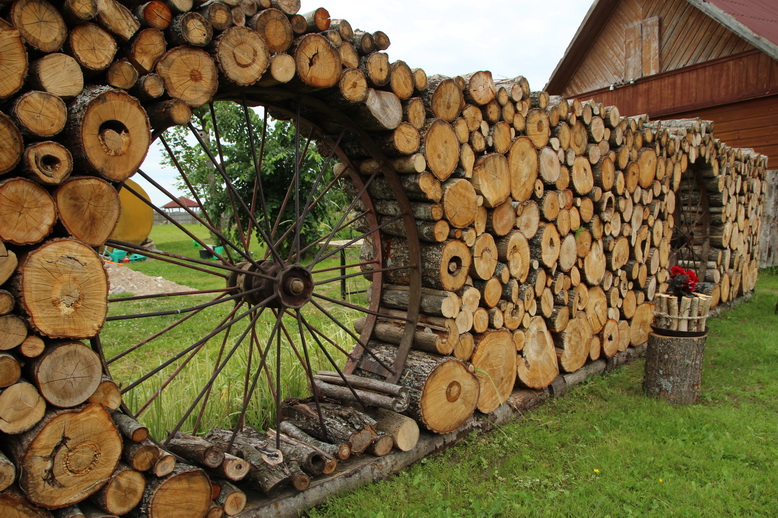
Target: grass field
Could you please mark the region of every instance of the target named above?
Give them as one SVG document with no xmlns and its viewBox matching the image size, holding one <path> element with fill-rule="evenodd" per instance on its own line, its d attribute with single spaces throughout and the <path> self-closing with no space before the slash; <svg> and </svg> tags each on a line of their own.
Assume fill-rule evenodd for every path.
<svg viewBox="0 0 778 518">
<path fill-rule="evenodd" d="M 324 506 L 310 512 L 311 517 L 361 516 L 368 517 L 615 516 L 778 516 L 778 315 L 774 314 L 778 294 L 778 275 L 762 272 L 754 298 L 711 322 L 706 348 L 700 404 L 678 408 L 642 395 L 643 360 L 592 380 L 512 423 L 483 436 L 474 436 L 458 446 L 424 460 L 391 479 L 328 501 Z"/>
<path fill-rule="evenodd" d="M 254 373 L 262 350 L 267 347 L 276 319 L 271 310 L 266 311 L 256 321 L 255 332 L 250 332 L 229 360 L 225 360 L 227 353 L 235 346 L 249 319 L 245 318 L 228 331 L 215 333 L 235 307 L 234 302 L 224 302 L 207 308 L 168 331 L 163 330 L 195 312 L 186 309 L 212 301 L 219 293 L 139 300 L 123 300 L 133 295 L 129 293 L 113 298 L 109 308 L 109 318 L 121 315 L 146 315 L 163 311 L 181 313 L 108 321 L 100 335 L 106 358 L 112 358 L 128 347 L 141 344 L 137 349 L 109 365 L 112 375 L 126 386 L 203 339 L 210 338 L 200 347 L 195 347 L 191 361 L 187 352 L 124 396 L 131 409 L 136 410 L 159 390 L 164 389 L 140 418 L 158 438 L 172 428 L 207 384 L 217 365 L 224 364 L 223 370 L 213 381 L 201 429 L 233 425 L 239 415 L 243 395 L 253 381 L 245 372 Z M 268 368 L 258 378 L 257 387 L 249 406 L 247 422 L 261 429 L 274 423 L 273 390 L 277 373 L 276 366 L 280 365 L 280 398 L 309 395 L 303 368 L 304 354 L 296 321 L 290 317 L 284 317 L 284 326 L 275 336 L 281 336 L 281 356 L 276 355 L 276 339 L 270 346 L 267 361 Z M 225 289 L 225 278 L 157 260 L 128 263 L 127 267 L 153 277 L 160 277 L 198 290 Z M 342 367 L 346 355 L 327 342 L 325 336 L 349 352 L 355 341 L 336 323 L 308 304 L 302 311 L 309 323 L 322 331 L 320 342 Z M 159 250 L 187 257 L 199 258 L 199 250 L 194 247 L 192 239 L 172 225 L 156 225 L 150 235 Z M 330 362 L 314 339 L 308 333 L 306 346 L 313 370 L 332 369 Z M 353 310 L 322 300 L 317 301 L 341 322 L 350 323 L 361 315 Z M 339 281 L 316 287 L 316 293 L 338 298 Z M 354 292 L 366 289 L 367 281 L 361 277 L 348 278 L 347 291 Z M 187 229 L 206 242 L 210 242 L 207 231 L 201 225 L 186 225 Z M 333 268 L 340 264 L 336 254 L 315 268 Z M 340 274 L 338 270 L 314 275 L 314 280 L 327 280 Z M 356 294 L 349 299 L 353 304 L 366 305 L 364 294 Z M 197 413 L 195 409 L 182 431 L 192 430 Z M 347 261 L 355 263 L 357 251 L 350 249 Z M 256 245 L 252 250 L 254 257 L 261 257 L 262 250 Z M 287 345 L 289 340 L 297 344 L 297 352 Z M 232 318 L 236 318 L 247 309 L 244 305 Z"/>
</svg>

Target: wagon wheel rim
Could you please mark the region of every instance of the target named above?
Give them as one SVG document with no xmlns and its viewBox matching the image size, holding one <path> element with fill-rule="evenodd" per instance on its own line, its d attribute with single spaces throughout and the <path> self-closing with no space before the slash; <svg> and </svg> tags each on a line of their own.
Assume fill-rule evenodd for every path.
<svg viewBox="0 0 778 518">
<path fill-rule="evenodd" d="M 673 229 L 671 266 L 675 265 L 682 261 L 686 261 L 696 272 L 700 279 L 704 279 L 707 268 L 707 257 L 710 246 L 710 223 L 709 200 L 701 170 L 692 164 L 683 175 L 677 194 L 678 201 L 676 205 L 674 215 L 675 225 Z"/>
<path fill-rule="evenodd" d="M 110 297 L 109 308 L 160 301 L 166 305 L 154 311 L 111 311 L 106 324 L 149 318 L 160 320 L 148 335 L 122 348 L 105 341 L 111 334 L 104 331 L 93 340 L 108 374 L 117 379 L 123 363 L 134 362 L 142 354 L 209 312 L 220 311 L 220 317 L 203 337 L 195 337 L 169 352 L 158 364 L 122 383 L 123 410 L 143 423 L 151 410 L 164 404 L 166 394 L 210 351 L 212 365 L 193 398 L 160 432 L 159 425 L 154 438 L 164 445 L 179 431 L 198 433 L 210 428 L 209 408 L 219 387 L 231 362 L 246 362 L 237 391 L 239 401 L 223 428 L 232 428 L 234 438 L 245 424 L 252 424 L 251 413 L 270 396 L 278 429 L 282 397 L 295 394 L 282 385 L 282 372 L 299 364 L 309 388 L 317 365 L 339 373 L 356 398 L 360 399 L 343 374 L 353 372 L 361 356 L 373 357 L 391 376 L 398 377 L 410 344 L 418 312 L 420 290 L 412 288 L 407 318 L 384 314 L 380 306 L 385 273 L 405 269 L 413 284 L 420 285 L 419 262 L 412 260 L 407 266 L 385 266 L 381 235 L 385 226 L 403 224 L 416 257 L 419 253 L 415 224 L 396 173 L 385 166 L 378 172 L 362 176 L 341 145 L 346 139 L 361 140 L 371 157 L 386 165 L 387 161 L 373 143 L 349 119 L 309 97 L 276 90 L 267 101 L 269 90 L 245 90 L 223 94 L 204 108 L 212 123 L 210 141 L 190 122 L 188 132 L 215 171 L 214 178 L 223 183 L 235 231 L 230 236 L 214 223 L 221 214 L 209 214 L 196 188 L 164 133 L 155 134 L 191 195 L 201 208 L 201 214 L 186 211 L 216 239 L 211 248 L 216 262 L 163 251 L 150 252 L 137 245 L 109 240 L 106 245 L 131 253 L 138 253 L 196 273 L 224 279 L 224 286 L 134 297 Z M 249 203 L 241 198 L 234 169 L 225 156 L 229 143 L 219 132 L 218 102 L 227 101 L 240 108 L 251 153 L 251 166 L 255 172 Z M 274 116 L 290 121 L 294 137 L 291 179 L 282 201 L 268 199 L 266 194 L 265 153 Z M 394 365 L 385 364 L 373 355 L 369 342 L 378 317 L 406 322 L 406 332 Z M 319 206 L 334 192 L 340 192 L 346 181 L 352 188 L 329 228 L 317 228 L 314 239 L 303 241 L 303 226 L 311 224 Z M 389 184 L 403 212 L 397 217 L 378 216 L 370 192 L 370 185 L 380 177 Z M 210 245 L 152 203 L 143 202 L 204 249 Z M 342 282 L 362 284 L 370 294 L 366 297 L 331 289 Z M 323 164 L 314 172 L 303 170 L 317 143 L 321 143 Z M 331 260 L 351 254 L 349 249 L 364 240 L 367 253 L 333 265 Z M 172 201 L 178 198 L 141 169 L 137 173 Z M 353 331 L 352 321 L 358 315 L 366 318 L 361 334 Z M 319 395 L 312 391 L 323 429 Z M 345 165 L 337 175 L 331 168 L 336 162 Z M 333 329 L 345 339 L 345 344 L 331 336 Z M 304 186 L 302 179 L 306 174 L 315 178 Z M 125 184 L 126 189 L 143 201 L 143 197 Z M 313 121 L 326 120 L 327 129 Z M 264 250 L 256 254 L 258 245 L 264 244 Z M 174 319 L 169 324 L 159 319 Z"/>
</svg>

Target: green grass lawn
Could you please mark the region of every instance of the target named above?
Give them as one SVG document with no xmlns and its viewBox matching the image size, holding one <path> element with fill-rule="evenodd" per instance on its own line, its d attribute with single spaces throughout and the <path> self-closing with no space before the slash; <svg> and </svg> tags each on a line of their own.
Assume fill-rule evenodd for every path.
<svg viewBox="0 0 778 518">
<path fill-rule="evenodd" d="M 473 436 L 455 447 L 428 458 L 388 480 L 333 499 L 309 514 L 313 517 L 356 516 L 376 517 L 581 516 L 778 516 L 778 315 L 774 314 L 778 292 L 778 275 L 762 272 L 754 298 L 709 323 L 700 404 L 679 408 L 642 395 L 643 360 L 605 374 L 571 390 L 563 398 L 552 400 L 517 421 L 485 435 Z"/>
</svg>

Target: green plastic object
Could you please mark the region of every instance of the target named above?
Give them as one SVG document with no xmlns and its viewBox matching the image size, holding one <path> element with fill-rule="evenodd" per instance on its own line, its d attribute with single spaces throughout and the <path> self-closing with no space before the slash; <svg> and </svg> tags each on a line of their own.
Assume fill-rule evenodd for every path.
<svg viewBox="0 0 778 518">
<path fill-rule="evenodd" d="M 120 264 L 127 255 L 127 252 L 123 250 L 114 250 L 114 251 L 110 253 L 111 259 L 112 261 Z"/>
<path fill-rule="evenodd" d="M 141 262 L 147 260 L 146 256 L 139 254 L 133 254 L 128 257 L 130 262 Z"/>
<path fill-rule="evenodd" d="M 213 251 L 215 255 L 219 256 L 223 256 L 225 252 L 225 250 L 223 246 L 216 246 Z"/>
</svg>

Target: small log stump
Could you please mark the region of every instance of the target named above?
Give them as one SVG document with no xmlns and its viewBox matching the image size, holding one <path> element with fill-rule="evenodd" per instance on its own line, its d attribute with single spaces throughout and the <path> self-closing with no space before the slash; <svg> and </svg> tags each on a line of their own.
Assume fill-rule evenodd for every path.
<svg viewBox="0 0 778 518">
<path fill-rule="evenodd" d="M 692 337 L 665 336 L 654 333 L 649 333 L 643 388 L 646 395 L 662 398 L 673 404 L 680 405 L 696 403 L 698 399 L 701 379 L 704 349 L 707 335 Z"/>
</svg>

